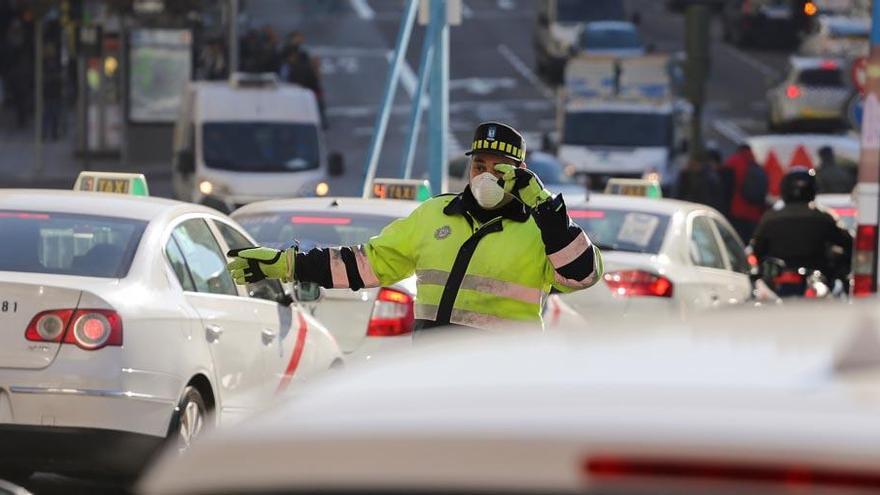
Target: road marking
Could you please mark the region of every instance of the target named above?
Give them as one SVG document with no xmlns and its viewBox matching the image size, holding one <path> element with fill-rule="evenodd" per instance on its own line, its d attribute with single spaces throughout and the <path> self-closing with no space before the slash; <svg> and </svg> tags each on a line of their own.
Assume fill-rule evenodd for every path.
<svg viewBox="0 0 880 495">
<path fill-rule="evenodd" d="M 717 132 L 730 141 L 737 145 L 745 142 L 749 135 L 734 123 L 728 120 L 718 119 L 713 121 L 712 126 Z"/>
<path fill-rule="evenodd" d="M 511 10 L 515 9 L 515 5 L 513 1 L 514 0 L 497 0 L 497 5 L 499 9 L 506 10 Z"/>
<path fill-rule="evenodd" d="M 366 0 L 350 0 L 351 7 L 357 14 L 361 18 L 365 20 L 371 20 L 375 18 L 375 12 L 370 6 Z"/>
<path fill-rule="evenodd" d="M 528 81 L 545 97 L 549 99 L 554 97 L 554 93 L 543 83 L 527 64 L 520 59 L 511 49 L 504 44 L 499 44 L 497 48 L 499 52 L 511 65 L 518 73 Z"/>
<path fill-rule="evenodd" d="M 734 48 L 724 45 L 722 46 L 734 57 L 738 59 L 742 62 L 748 65 L 762 74 L 766 77 L 775 78 L 780 76 L 781 72 Z"/>
<path fill-rule="evenodd" d="M 500 89 L 512 89 L 517 86 L 515 78 L 475 78 L 467 78 L 451 80 L 449 86 L 450 91 L 460 90 L 464 90 L 476 95 L 488 95 L 495 92 Z"/>
<path fill-rule="evenodd" d="M 409 63 L 404 59 L 402 62 L 399 82 L 412 101 L 418 88 L 418 78 Z M 394 56 L 394 51 L 387 51 L 385 57 L 390 64 Z M 430 104 L 426 94 L 422 98 L 422 102 L 423 107 L 427 107 Z"/>
</svg>

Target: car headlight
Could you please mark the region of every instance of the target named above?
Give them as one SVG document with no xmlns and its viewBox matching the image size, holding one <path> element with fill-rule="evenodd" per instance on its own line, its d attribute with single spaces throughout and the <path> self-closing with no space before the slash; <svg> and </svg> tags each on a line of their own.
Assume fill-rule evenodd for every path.
<svg viewBox="0 0 880 495">
<path fill-rule="evenodd" d="M 319 182 L 315 188 L 315 195 L 320 197 L 325 196 L 328 194 L 330 189 L 328 184 L 325 182 Z"/>
<path fill-rule="evenodd" d="M 226 185 L 213 181 L 206 179 L 200 179 L 198 182 L 198 188 L 200 193 L 205 196 L 218 195 L 224 195 L 229 193 L 229 189 Z"/>
</svg>

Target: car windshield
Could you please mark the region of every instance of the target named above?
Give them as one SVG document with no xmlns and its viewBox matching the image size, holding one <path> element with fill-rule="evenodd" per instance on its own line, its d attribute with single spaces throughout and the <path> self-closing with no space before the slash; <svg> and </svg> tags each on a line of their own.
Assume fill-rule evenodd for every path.
<svg viewBox="0 0 880 495">
<path fill-rule="evenodd" d="M 637 32 L 631 29 L 619 28 L 608 29 L 604 28 L 588 28 L 581 34 L 580 41 L 580 46 L 585 49 L 589 50 L 604 49 L 637 49 L 642 47 L 642 42 Z"/>
<path fill-rule="evenodd" d="M 296 240 L 303 251 L 315 247 L 344 246 L 362 244 L 366 242 L 372 237 L 378 235 L 383 228 L 398 217 L 381 215 L 318 213 L 307 211 L 289 210 L 291 211 L 240 215 L 234 217 L 260 244 L 278 248 L 287 248 Z"/>
<path fill-rule="evenodd" d="M 202 147 L 205 166 L 209 168 L 247 172 L 281 172 L 300 171 L 319 168 L 319 151 L 318 130 L 314 124 L 292 123 L 236 122 L 212 122 L 203 125 Z"/>
<path fill-rule="evenodd" d="M 600 146 L 614 146 L 665 147 L 670 145 L 672 137 L 672 119 L 670 115 L 660 113 L 600 112 L 575 112 L 566 114 L 565 118 L 563 143 L 573 145 Z"/>
<path fill-rule="evenodd" d="M 123 278 L 127 273 L 147 222 L 129 219 L 47 212 L 0 211 L 0 230 L 6 239 L 0 245 L 0 271 L 43 273 L 112 278 Z"/>
<path fill-rule="evenodd" d="M 556 4 L 557 10 L 557 20 L 560 22 L 582 22 L 606 20 L 622 20 L 625 16 L 623 2 L 619 0 L 557 0 Z"/>
<path fill-rule="evenodd" d="M 841 70 L 837 69 L 808 69 L 801 71 L 798 77 L 798 83 L 808 86 L 817 86 L 836 87 L 843 86 L 843 75 Z"/>
<path fill-rule="evenodd" d="M 659 252 L 665 236 L 670 217 L 666 215 L 633 210 L 602 208 L 587 208 L 569 207 L 568 212 L 570 217 L 585 231 L 592 241 L 602 249 L 613 251 L 620 251 L 655 254 Z"/>
</svg>

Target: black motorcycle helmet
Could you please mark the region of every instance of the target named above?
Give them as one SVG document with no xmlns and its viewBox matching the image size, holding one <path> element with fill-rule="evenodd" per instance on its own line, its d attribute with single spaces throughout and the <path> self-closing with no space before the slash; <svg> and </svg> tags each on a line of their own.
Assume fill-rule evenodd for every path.
<svg viewBox="0 0 880 495">
<path fill-rule="evenodd" d="M 780 187 L 782 199 L 787 203 L 801 203 L 810 202 L 814 200 L 816 196 L 816 188 L 815 170 L 799 167 L 791 170 L 783 177 Z"/>
</svg>

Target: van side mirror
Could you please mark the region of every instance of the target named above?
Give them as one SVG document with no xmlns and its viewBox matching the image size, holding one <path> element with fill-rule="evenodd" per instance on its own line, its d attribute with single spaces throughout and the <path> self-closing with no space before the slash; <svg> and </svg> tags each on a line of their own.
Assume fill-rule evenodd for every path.
<svg viewBox="0 0 880 495">
<path fill-rule="evenodd" d="M 188 149 L 178 150 L 176 157 L 176 167 L 183 175 L 189 175 L 195 172 L 195 160 L 193 151 Z"/>
<path fill-rule="evenodd" d="M 322 287 L 313 282 L 298 282 L 294 284 L 294 299 L 297 301 L 302 303 L 317 302 L 322 299 L 323 295 Z"/>
<path fill-rule="evenodd" d="M 330 176 L 335 177 L 340 176 L 345 174 L 345 168 L 344 157 L 341 153 L 337 152 L 329 153 L 328 160 L 328 172 Z"/>
</svg>

